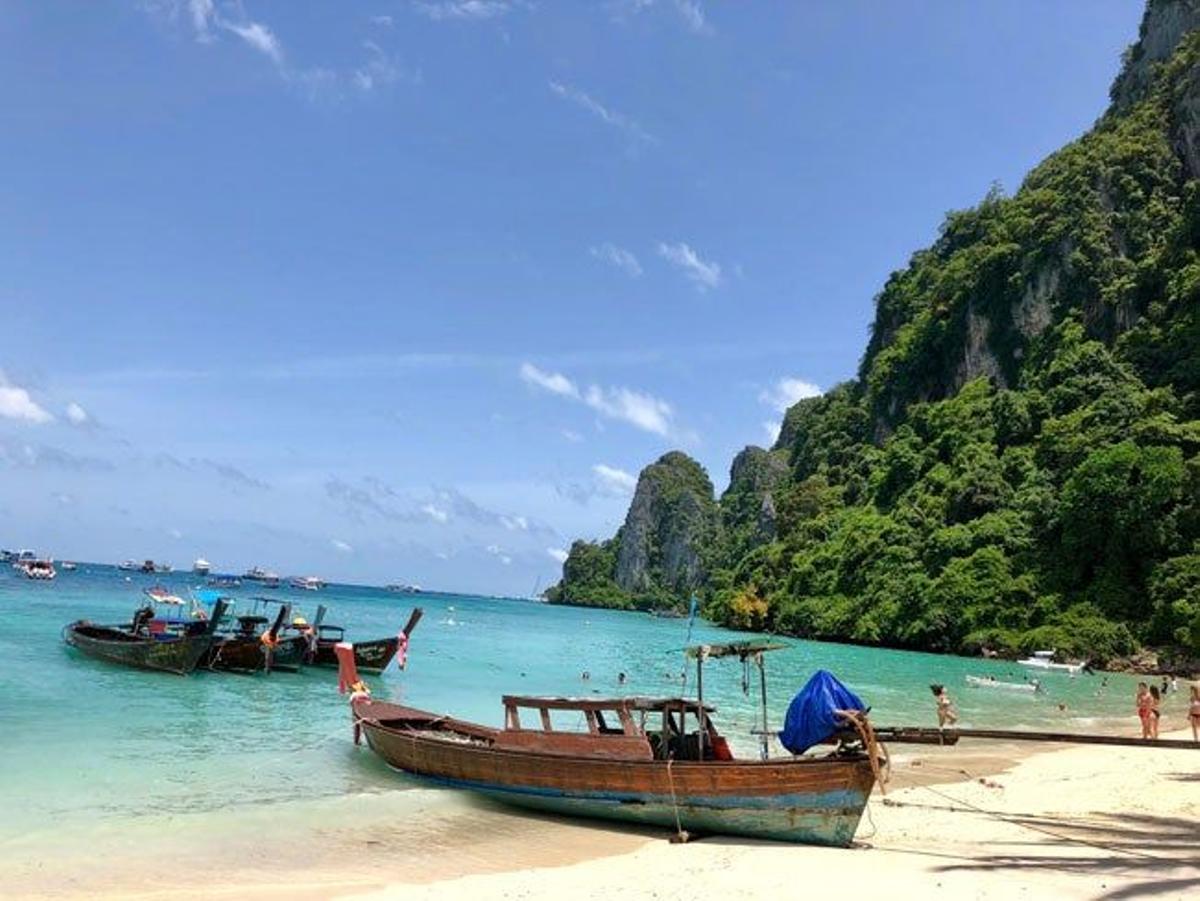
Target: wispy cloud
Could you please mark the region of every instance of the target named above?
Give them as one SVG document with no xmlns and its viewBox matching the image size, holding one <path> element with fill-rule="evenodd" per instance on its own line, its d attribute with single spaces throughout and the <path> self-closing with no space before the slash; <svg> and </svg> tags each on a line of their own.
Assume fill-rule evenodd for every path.
<svg viewBox="0 0 1200 901">
<path fill-rule="evenodd" d="M 632 495 L 637 485 L 637 478 L 626 470 L 600 463 L 593 466 L 593 471 L 602 487 L 613 493 L 621 495 Z"/>
<path fill-rule="evenodd" d="M 782 377 L 759 394 L 759 401 L 771 407 L 780 413 L 784 413 L 797 402 L 803 399 L 819 396 L 822 392 L 816 384 L 802 379 L 791 377 Z"/>
<path fill-rule="evenodd" d="M 111 461 L 95 457 L 78 455 L 60 448 L 46 445 L 37 445 L 0 438 L 0 465 L 6 465 L 13 468 L 32 469 L 47 469 L 74 472 L 110 472 L 117 468 Z"/>
<path fill-rule="evenodd" d="M 567 550 L 560 548 L 546 548 L 546 554 L 560 564 L 565 563 L 568 558 L 569 554 Z"/>
<path fill-rule="evenodd" d="M 673 0 L 673 5 L 676 11 L 688 29 L 697 34 L 710 34 L 713 30 L 707 21 L 700 3 L 695 0 Z"/>
<path fill-rule="evenodd" d="M 661 242 L 658 246 L 658 254 L 683 272 L 686 277 L 702 292 L 719 287 L 722 282 L 722 268 L 716 261 L 706 261 L 690 246 L 686 242 L 669 243 Z"/>
<path fill-rule="evenodd" d="M 574 87 L 552 80 L 548 84 L 553 94 L 584 109 L 609 126 L 621 130 L 638 141 L 651 144 L 657 143 L 657 139 L 642 128 L 637 122 L 625 115 L 604 105 L 585 92 Z"/>
<path fill-rule="evenodd" d="M 445 510 L 431 503 L 428 503 L 421 506 L 420 511 L 425 514 L 433 521 L 442 524 L 449 522 L 449 513 Z"/>
<path fill-rule="evenodd" d="M 185 461 L 165 452 L 160 452 L 153 457 L 154 464 L 161 468 L 178 469 L 194 472 L 207 472 L 213 474 L 234 487 L 258 490 L 270 490 L 269 484 L 246 473 L 232 464 L 208 458 L 192 457 Z"/>
<path fill-rule="evenodd" d="M 340 553 L 347 554 L 353 553 L 353 547 L 347 542 L 340 539 L 334 538 L 329 542 L 333 548 Z"/>
<path fill-rule="evenodd" d="M 434 21 L 451 20 L 477 21 L 498 18 L 510 12 L 514 4 L 505 0 L 440 0 L 436 2 L 429 0 L 417 0 L 412 5 L 415 10 Z"/>
<path fill-rule="evenodd" d="M 556 395 L 580 402 L 606 418 L 625 422 L 645 431 L 667 437 L 678 435 L 672 406 L 666 401 L 643 392 L 623 387 L 603 387 L 593 384 L 583 390 L 564 374 L 542 370 L 531 363 L 523 362 L 519 370 L 521 379 L 532 386 Z"/>
<path fill-rule="evenodd" d="M 283 62 L 283 48 L 278 39 L 270 29 L 262 23 L 253 21 L 237 22 L 222 21 L 221 26 L 243 40 L 247 45 L 269 57 L 279 67 Z"/>
<path fill-rule="evenodd" d="M 554 394 L 576 398 L 580 397 L 578 387 L 568 378 L 560 373 L 549 372 L 542 370 L 527 361 L 520 365 L 519 375 L 526 383 Z"/>
<path fill-rule="evenodd" d="M 71 424 L 78 427 L 84 427 L 92 423 L 91 418 L 87 412 L 81 405 L 76 402 L 72 402 L 68 404 L 65 413 L 66 419 Z"/>
<path fill-rule="evenodd" d="M 610 418 L 627 422 L 642 430 L 666 437 L 673 433 L 673 409 L 667 402 L 644 393 L 625 388 L 611 388 L 605 389 L 592 385 L 583 398 L 588 406 Z"/>
<path fill-rule="evenodd" d="M 11 384 L 0 371 L 0 418 L 22 421 L 37 424 L 43 424 L 53 421 L 54 416 L 33 400 L 28 391 L 21 387 Z"/>
<path fill-rule="evenodd" d="M 608 242 L 599 245 L 590 247 L 589 252 L 592 257 L 607 263 L 621 270 L 631 277 L 636 278 L 642 276 L 643 270 L 636 256 L 630 251 Z"/>
<path fill-rule="evenodd" d="M 423 80 L 420 70 L 411 71 L 404 69 L 396 58 L 385 51 L 377 43 L 368 40 L 363 42 L 363 47 L 367 53 L 367 60 L 352 73 L 352 81 L 360 91 L 367 92 L 402 81 L 418 84 Z"/>
<path fill-rule="evenodd" d="M 493 544 L 487 546 L 485 549 L 487 553 L 496 557 L 506 566 L 512 564 L 512 558 L 498 545 Z"/>
<path fill-rule="evenodd" d="M 656 0 L 614 0 L 610 4 L 613 21 L 622 22 L 633 16 L 656 8 L 671 10 L 676 18 L 690 31 L 699 35 L 710 35 L 715 31 L 707 20 L 703 9 L 698 0 L 666 0 L 660 3 Z"/>
<path fill-rule="evenodd" d="M 370 22 L 381 27 L 389 28 L 393 26 L 394 20 L 392 16 L 388 15 L 374 15 L 369 17 Z"/>
<path fill-rule="evenodd" d="M 762 426 L 767 437 L 767 442 L 768 446 L 772 446 L 777 442 L 781 432 L 782 424 L 782 420 L 770 420 L 762 422 Z"/>
</svg>

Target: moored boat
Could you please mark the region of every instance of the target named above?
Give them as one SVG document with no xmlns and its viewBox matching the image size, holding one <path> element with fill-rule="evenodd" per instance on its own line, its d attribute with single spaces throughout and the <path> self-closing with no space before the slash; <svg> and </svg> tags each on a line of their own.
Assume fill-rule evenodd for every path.
<svg viewBox="0 0 1200 901">
<path fill-rule="evenodd" d="M 141 564 L 132 559 L 126 559 L 117 565 L 117 569 L 123 571 L 137 571 L 141 568 Z"/>
<path fill-rule="evenodd" d="M 738 835 L 799 843 L 849 846 L 877 777 L 874 742 L 843 740 L 827 755 L 751 760 L 736 759 L 712 722 L 712 709 L 699 698 L 557 698 L 504 696 L 505 727 L 490 727 L 375 700 L 353 671 L 351 649 L 345 644 L 336 649 L 343 667 L 341 682 L 349 687 L 356 734 L 364 734 L 370 748 L 392 767 L 437 785 L 470 790 L 513 805 L 552 813 L 655 825 L 687 833 Z M 564 731 L 566 721 L 584 720 L 587 731 Z M 536 714 L 523 721 L 522 710 Z"/>
<path fill-rule="evenodd" d="M 233 617 L 234 627 L 227 631 L 219 631 L 202 662 L 203 666 L 210 669 L 247 673 L 278 670 L 294 672 L 299 670 L 308 649 L 308 643 L 303 636 L 284 634 L 282 630 L 290 615 L 291 604 L 259 600 L 251 613 Z M 197 595 L 205 603 L 212 601 L 217 592 L 202 591 Z M 272 621 L 267 615 L 269 603 L 279 604 Z"/>
<path fill-rule="evenodd" d="M 277 588 L 280 583 L 280 576 L 276 573 L 256 566 L 247 571 L 242 578 L 247 581 L 251 581 L 259 583 L 268 588 Z"/>
<path fill-rule="evenodd" d="M 211 564 L 205 559 L 201 557 L 196 559 L 193 563 L 192 567 L 192 571 L 195 575 L 202 576 L 207 576 L 211 569 Z"/>
<path fill-rule="evenodd" d="M 126 625 L 102 625 L 81 619 L 64 627 L 63 636 L 65 642 L 88 656 L 131 667 L 169 672 L 184 675 L 193 671 L 212 643 L 217 625 L 225 607 L 224 601 L 217 601 L 211 619 L 174 620 L 156 617 L 154 607 L 143 607 L 135 613 L 132 622 Z"/>
<path fill-rule="evenodd" d="M 326 585 L 325 581 L 315 576 L 308 576 L 304 577 L 292 577 L 289 581 L 289 586 L 302 590 L 315 591 L 323 589 Z"/>
<path fill-rule="evenodd" d="M 16 568 L 28 579 L 38 581 L 50 581 L 55 579 L 57 575 L 53 562 L 48 559 L 25 560 L 16 564 Z"/>
<path fill-rule="evenodd" d="M 423 615 L 423 608 L 414 608 L 406 625 L 397 635 L 385 638 L 354 642 L 350 645 L 353 649 L 355 665 L 359 672 L 374 675 L 380 674 L 398 657 L 401 670 L 405 667 L 408 643 L 412 633 Z M 312 623 L 294 623 L 293 628 L 297 628 L 309 637 L 309 647 L 305 663 L 316 666 L 337 667 L 339 663 L 334 649 L 338 644 L 345 643 L 345 627 L 323 623 L 326 607 L 320 606 Z"/>
<path fill-rule="evenodd" d="M 1018 660 L 1017 663 L 1023 666 L 1051 671 L 1064 672 L 1070 675 L 1077 675 L 1086 668 L 1086 663 L 1062 663 L 1055 660 L 1056 652 L 1052 650 L 1035 651 L 1031 657 Z"/>
</svg>

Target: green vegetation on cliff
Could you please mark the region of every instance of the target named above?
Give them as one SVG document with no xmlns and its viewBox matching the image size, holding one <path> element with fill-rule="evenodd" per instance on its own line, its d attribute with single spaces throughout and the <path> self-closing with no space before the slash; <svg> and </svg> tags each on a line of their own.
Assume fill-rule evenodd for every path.
<svg viewBox="0 0 1200 901">
<path fill-rule="evenodd" d="M 790 409 L 774 450 L 746 449 L 735 462 L 729 488 L 710 517 L 711 487 L 702 472 L 690 477 L 685 528 L 668 522 L 678 509 L 642 502 L 637 535 L 683 531 L 693 566 L 646 564 L 632 580 L 620 561 L 629 557 L 631 519 L 610 543 L 574 545 L 555 599 L 622 605 L 700 590 L 709 616 L 726 623 L 812 637 L 945 651 L 992 649 L 1013 654 L 1046 646 L 1103 660 L 1151 643 L 1200 654 L 1200 158 L 1200 34 L 1170 32 L 1192 27 L 1200 16 L 1193 0 L 1154 0 L 1114 91 L 1114 105 L 1091 132 L 1039 164 L 1012 198 L 994 189 L 976 208 L 949 214 L 935 243 L 889 279 L 879 296 L 871 337 L 856 379 Z M 1151 59 L 1147 48 L 1178 47 L 1169 58 Z"/>
</svg>

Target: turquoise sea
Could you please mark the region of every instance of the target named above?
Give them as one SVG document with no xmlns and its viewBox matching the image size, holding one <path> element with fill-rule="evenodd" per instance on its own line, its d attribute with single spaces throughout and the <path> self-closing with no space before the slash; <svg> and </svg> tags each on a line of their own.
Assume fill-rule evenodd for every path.
<svg viewBox="0 0 1200 901">
<path fill-rule="evenodd" d="M 50 583 L 30 582 L 5 568 L 0 573 L 0 804 L 0 864 L 37 870 L 53 848 L 108 854 L 117 836 L 140 835 L 147 842 L 208 822 L 255 824 L 327 825 L 416 788 L 352 745 L 347 705 L 336 689 L 336 672 L 324 669 L 246 676 L 202 672 L 186 677 L 130 670 L 85 658 L 61 643 L 60 628 L 76 618 L 127 622 L 144 588 L 160 582 L 180 593 L 201 583 L 191 574 L 156 576 L 123 573 L 111 567 L 85 564 Z M 246 606 L 254 593 L 291 599 L 310 616 L 318 602 L 331 608 L 325 622 L 345 625 L 349 639 L 393 635 L 418 603 L 426 613 L 413 638 L 407 671 L 392 669 L 371 682 L 376 696 L 493 724 L 501 723 L 500 694 L 661 694 L 678 692 L 687 623 L 640 614 L 551 606 L 528 601 L 449 595 L 401 595 L 364 587 L 332 585 L 317 593 L 246 586 L 230 592 Z M 1016 664 L 790 640 L 791 648 L 768 656 L 772 725 L 778 726 L 791 696 L 817 667 L 830 669 L 872 705 L 875 723 L 935 725 L 929 682 L 946 683 L 961 712 L 963 725 L 1089 729 L 1132 728 L 1132 677 L 1069 676 L 1043 673 L 1044 695 L 967 687 L 967 673 L 1021 681 L 1027 674 Z M 713 660 L 705 669 L 705 696 L 718 705 L 720 725 L 736 748 L 753 754 L 758 682 L 743 695 L 740 664 Z M 693 641 L 719 641 L 739 634 L 697 622 Z M 422 805 L 437 805 L 442 793 L 421 790 Z"/>
</svg>

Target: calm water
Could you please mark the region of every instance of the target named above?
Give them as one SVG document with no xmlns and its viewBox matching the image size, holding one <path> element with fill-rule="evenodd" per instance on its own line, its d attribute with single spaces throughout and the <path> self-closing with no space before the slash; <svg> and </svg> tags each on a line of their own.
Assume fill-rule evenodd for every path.
<svg viewBox="0 0 1200 901">
<path fill-rule="evenodd" d="M 127 621 L 144 588 L 159 581 L 181 592 L 200 581 L 187 574 L 155 577 L 86 565 L 51 584 L 31 582 L 0 570 L 0 607 L 4 612 L 0 655 L 0 850 L 26 849 L 48 841 L 68 842 L 103 828 L 106 823 L 174 822 L 174 816 L 247 810 L 259 816 L 273 805 L 336 798 L 348 814 L 345 797 L 412 789 L 351 745 L 348 712 L 332 669 L 250 676 L 204 673 L 185 678 L 130 670 L 90 660 L 63 646 L 59 630 L 70 620 Z M 330 607 L 326 622 L 345 625 L 350 639 L 394 635 L 416 602 L 426 610 L 414 637 L 407 672 L 392 669 L 372 683 L 377 696 L 499 725 L 501 694 L 666 693 L 678 690 L 686 623 L 682 620 L 464 596 L 408 596 L 349 586 L 331 586 L 319 593 L 243 588 L 234 592 L 246 604 L 254 593 L 292 599 L 310 614 L 318 601 Z M 1096 727 L 1107 717 L 1129 714 L 1134 680 L 1112 675 L 1105 690 L 1097 677 L 1042 676 L 1048 692 L 1038 696 L 965 686 L 967 673 L 1022 680 L 1024 671 L 1014 664 L 794 641 L 791 648 L 768 657 L 773 725 L 778 725 L 791 696 L 818 667 L 832 670 L 873 706 L 876 723 L 934 724 L 928 682 L 943 681 L 952 691 L 966 725 Z M 706 666 L 705 695 L 719 706 L 721 725 L 737 747 L 750 751 L 758 683 L 744 697 L 740 664 L 717 661 Z M 693 639 L 712 642 L 738 635 L 700 622 Z"/>
</svg>

